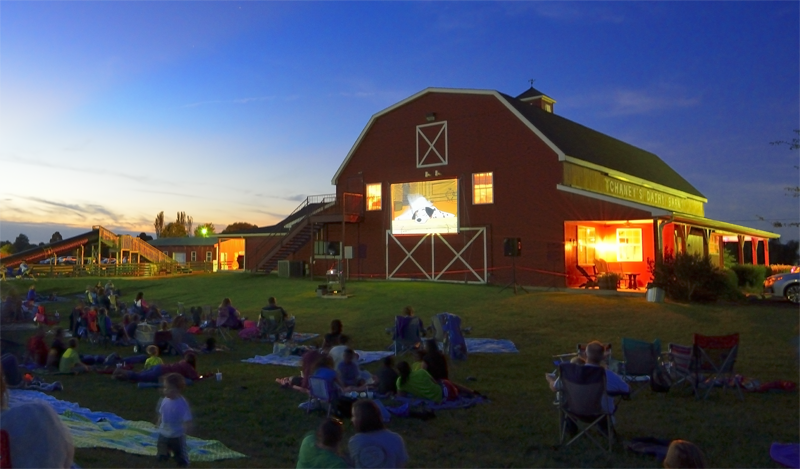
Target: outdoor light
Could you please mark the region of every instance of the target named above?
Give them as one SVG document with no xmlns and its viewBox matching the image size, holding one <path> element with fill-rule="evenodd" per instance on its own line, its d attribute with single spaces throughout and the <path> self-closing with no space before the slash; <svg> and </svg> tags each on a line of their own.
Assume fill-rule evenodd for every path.
<svg viewBox="0 0 800 469">
<path fill-rule="evenodd" d="M 204 226 L 201 230 L 201 234 L 204 236 L 206 236 L 207 232 L 207 228 L 205 227 Z"/>
<path fill-rule="evenodd" d="M 433 122 L 436 118 L 436 114 L 432 112 L 426 114 L 426 120 L 429 122 Z"/>
</svg>

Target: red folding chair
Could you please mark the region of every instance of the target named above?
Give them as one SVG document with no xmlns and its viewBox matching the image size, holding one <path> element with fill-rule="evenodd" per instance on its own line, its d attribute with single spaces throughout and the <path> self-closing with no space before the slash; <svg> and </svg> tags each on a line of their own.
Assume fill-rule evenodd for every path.
<svg viewBox="0 0 800 469">
<path fill-rule="evenodd" d="M 693 345 L 692 370 L 695 379 L 694 384 L 696 394 L 699 398 L 698 387 L 707 386 L 703 399 L 707 399 L 714 387 L 722 387 L 723 392 L 729 387 L 735 389 L 740 400 L 743 400 L 740 380 L 736 377 L 734 369 L 739 347 L 739 333 L 722 336 L 705 336 L 698 334 L 694 335 Z"/>
</svg>

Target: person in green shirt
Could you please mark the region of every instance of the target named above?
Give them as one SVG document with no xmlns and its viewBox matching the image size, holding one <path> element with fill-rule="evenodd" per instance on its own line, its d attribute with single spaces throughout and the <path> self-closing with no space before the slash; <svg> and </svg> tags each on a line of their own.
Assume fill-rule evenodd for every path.
<svg viewBox="0 0 800 469">
<path fill-rule="evenodd" d="M 412 370 L 410 365 L 405 361 L 401 361 L 397 366 L 399 377 L 396 384 L 399 395 L 411 394 L 415 397 L 430 400 L 440 404 L 443 398 L 443 394 L 441 385 L 435 381 L 428 371 L 424 369 L 420 369 Z"/>
<path fill-rule="evenodd" d="M 345 468 L 350 467 L 347 463 L 338 453 L 338 446 L 342 439 L 343 435 L 342 423 L 333 419 L 328 418 L 321 423 L 316 432 L 307 434 L 302 441 L 298 457 L 297 468 Z"/>
<path fill-rule="evenodd" d="M 162 365 L 163 361 L 159 355 L 159 348 L 155 345 L 149 345 L 146 349 L 146 351 L 149 356 L 145 362 L 144 369 L 146 370 L 151 368 L 157 365 Z"/>
<path fill-rule="evenodd" d="M 89 371 L 89 366 L 81 362 L 80 356 L 77 350 L 78 344 L 78 340 L 73 337 L 68 341 L 69 347 L 62 356 L 59 365 L 59 371 L 63 373 L 78 373 L 84 371 Z"/>
</svg>

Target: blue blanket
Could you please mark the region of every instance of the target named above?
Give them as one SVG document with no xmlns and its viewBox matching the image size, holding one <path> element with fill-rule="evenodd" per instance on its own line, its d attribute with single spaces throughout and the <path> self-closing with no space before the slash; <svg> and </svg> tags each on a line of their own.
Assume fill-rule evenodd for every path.
<svg viewBox="0 0 800 469">
<path fill-rule="evenodd" d="M 468 353 L 519 353 L 514 343 L 509 340 L 501 339 L 471 338 L 465 339 Z"/>
<path fill-rule="evenodd" d="M 9 402 L 10 407 L 37 400 L 46 402 L 54 409 L 71 433 L 76 448 L 92 448 L 99 447 L 120 450 L 129 453 L 150 456 L 156 456 L 157 429 L 152 423 L 141 421 L 129 421 L 112 413 L 104 412 L 95 412 L 71 402 L 63 401 L 37 391 L 11 390 Z M 245 457 L 247 456 L 232 450 L 215 440 L 203 440 L 188 436 L 186 440 L 190 461 L 211 461 Z"/>
<path fill-rule="evenodd" d="M 297 367 L 301 367 L 301 357 L 294 355 L 284 357 L 273 354 L 257 356 L 253 358 L 242 360 L 242 362 L 266 365 L 277 365 Z M 381 359 L 394 353 L 390 351 L 365 351 L 355 350 L 359 357 L 358 364 L 362 365 L 381 360 Z"/>
<path fill-rule="evenodd" d="M 438 403 L 429 400 L 412 397 L 405 397 L 395 396 L 393 400 L 402 402 L 402 405 L 393 407 L 387 406 L 384 407 L 392 414 L 401 417 L 408 417 L 411 408 L 418 406 L 423 406 L 431 410 L 446 410 L 470 408 L 480 403 L 489 402 L 489 400 L 482 396 L 468 397 L 460 396 L 455 400 Z"/>
</svg>

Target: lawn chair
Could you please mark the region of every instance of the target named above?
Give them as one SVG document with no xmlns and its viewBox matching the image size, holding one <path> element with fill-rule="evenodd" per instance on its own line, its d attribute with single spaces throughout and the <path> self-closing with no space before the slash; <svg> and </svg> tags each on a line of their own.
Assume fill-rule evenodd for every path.
<svg viewBox="0 0 800 469">
<path fill-rule="evenodd" d="M 714 387 L 721 386 L 724 390 L 730 387 L 735 388 L 738 398 L 743 401 L 740 380 L 735 376 L 734 367 L 737 357 L 739 342 L 739 333 L 723 336 L 705 336 L 698 334 L 694 335 L 692 360 L 691 367 L 695 379 L 694 383 L 696 391 L 703 383 L 707 386 L 703 399 L 707 399 Z M 705 381 L 700 379 L 701 373 L 705 377 Z"/>
<path fill-rule="evenodd" d="M 147 345 L 153 344 L 156 331 L 156 327 L 145 322 L 142 322 L 137 325 L 135 335 L 136 344 L 134 352 L 137 353 L 144 350 Z"/>
<path fill-rule="evenodd" d="M 670 377 L 672 381 L 672 388 L 674 389 L 680 385 L 684 386 L 689 385 L 693 382 L 692 377 L 691 366 L 693 350 L 691 346 L 682 345 L 669 342 L 665 360 Z M 693 391 L 696 395 L 698 391 L 692 386 Z"/>
<path fill-rule="evenodd" d="M 607 442 L 607 451 L 611 453 L 614 435 L 612 411 L 603 409 L 603 401 L 606 397 L 606 372 L 603 368 L 594 366 L 583 366 L 571 363 L 561 363 L 558 368 L 560 390 L 558 399 L 560 444 L 565 447 L 570 445 L 582 436 L 586 436 L 601 449 L 606 450 L 603 440 Z M 579 430 L 565 444 L 570 427 Z"/>
<path fill-rule="evenodd" d="M 634 395 L 648 385 L 652 375 L 657 366 L 661 351 L 660 340 L 656 339 L 653 343 L 627 338 L 622 338 L 622 347 L 623 361 L 619 369 L 620 375 L 626 383 L 628 383 L 632 390 L 631 395 Z"/>
<path fill-rule="evenodd" d="M 395 327 L 387 329 L 387 332 L 392 332 L 392 343 L 388 348 L 394 352 L 395 356 L 399 355 L 408 351 L 420 349 L 423 340 L 424 330 L 421 319 L 415 316 L 399 315 L 395 317 Z"/>
<path fill-rule="evenodd" d="M 268 341 L 272 341 L 276 342 L 280 340 L 280 333 L 288 333 L 288 326 L 285 321 L 283 315 L 283 311 L 281 308 L 269 309 L 264 308 L 260 311 L 258 326 L 260 336 Z M 274 340 L 271 339 L 274 334 Z"/>
<path fill-rule="evenodd" d="M 326 417 L 329 417 L 331 412 L 333 402 L 336 397 L 336 392 L 328 381 L 322 378 L 312 376 L 309 379 L 309 399 L 306 408 L 308 414 L 312 408 L 312 401 L 316 400 L 324 405 L 327 405 L 327 410 Z"/>
<path fill-rule="evenodd" d="M 578 289 L 579 288 L 583 288 L 587 289 L 594 288 L 599 286 L 597 279 L 597 274 L 593 265 L 592 268 L 594 273 L 590 274 L 580 265 L 576 265 L 577 270 L 583 275 L 586 280 L 583 284 L 579 285 Z"/>
<path fill-rule="evenodd" d="M 461 328 L 461 318 L 456 314 L 446 313 L 440 313 L 432 317 L 431 328 L 433 336 L 437 343 L 441 343 L 443 352 L 448 355 L 454 360 L 466 360 L 467 356 L 467 348 L 464 335 L 471 333 L 472 327 Z"/>
</svg>

